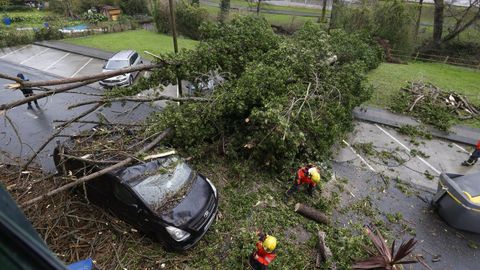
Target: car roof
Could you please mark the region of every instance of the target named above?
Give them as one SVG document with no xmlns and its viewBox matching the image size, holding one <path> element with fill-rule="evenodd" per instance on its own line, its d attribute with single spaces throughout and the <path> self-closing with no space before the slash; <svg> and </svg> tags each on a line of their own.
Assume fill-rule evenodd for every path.
<svg viewBox="0 0 480 270">
<path fill-rule="evenodd" d="M 132 54 L 133 55 L 136 52 L 132 50 L 123 50 L 119 52 L 118 52 L 112 56 L 109 60 L 128 60 Z"/>
</svg>

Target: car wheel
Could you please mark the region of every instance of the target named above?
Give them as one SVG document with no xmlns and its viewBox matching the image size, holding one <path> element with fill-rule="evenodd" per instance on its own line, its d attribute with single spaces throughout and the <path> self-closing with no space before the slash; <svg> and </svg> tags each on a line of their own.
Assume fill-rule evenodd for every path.
<svg viewBox="0 0 480 270">
<path fill-rule="evenodd" d="M 133 77 L 131 76 L 130 75 L 128 84 L 129 86 L 133 85 Z"/>
</svg>

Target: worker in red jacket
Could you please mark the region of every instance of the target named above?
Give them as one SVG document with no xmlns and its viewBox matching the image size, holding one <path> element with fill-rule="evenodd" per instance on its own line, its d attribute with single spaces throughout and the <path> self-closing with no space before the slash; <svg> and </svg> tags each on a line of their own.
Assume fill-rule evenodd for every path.
<svg viewBox="0 0 480 270">
<path fill-rule="evenodd" d="M 471 155 L 468 160 L 465 161 L 461 164 L 464 166 L 470 166 L 474 165 L 477 162 L 480 157 L 480 140 L 479 140 L 476 145 L 474 152 Z"/>
<path fill-rule="evenodd" d="M 276 258 L 276 254 L 273 252 L 275 249 L 277 244 L 277 240 L 275 237 L 262 233 L 256 233 L 259 237 L 259 241 L 257 241 L 256 246 L 256 250 L 250 255 L 249 260 L 250 267 L 254 270 L 267 270 L 270 263 Z"/>
<path fill-rule="evenodd" d="M 318 168 L 312 165 L 309 165 L 302 167 L 297 171 L 296 178 L 294 181 L 293 186 L 286 192 L 287 196 L 290 196 L 293 192 L 298 190 L 299 186 L 303 184 L 307 184 L 308 186 L 308 191 L 309 195 L 313 195 L 313 191 L 316 186 L 320 181 L 320 176 Z"/>
</svg>

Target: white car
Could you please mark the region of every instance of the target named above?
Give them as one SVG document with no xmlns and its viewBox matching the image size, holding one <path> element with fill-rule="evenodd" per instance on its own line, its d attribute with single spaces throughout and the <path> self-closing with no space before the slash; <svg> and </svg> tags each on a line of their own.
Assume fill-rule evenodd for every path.
<svg viewBox="0 0 480 270">
<path fill-rule="evenodd" d="M 139 54 L 132 50 L 125 50 L 117 53 L 111 57 L 103 67 L 103 72 L 112 71 L 136 65 L 142 64 L 143 62 Z M 131 86 L 139 72 L 128 73 L 124 74 L 105 79 L 100 81 L 100 85 L 107 88 L 118 87 L 124 87 Z"/>
</svg>

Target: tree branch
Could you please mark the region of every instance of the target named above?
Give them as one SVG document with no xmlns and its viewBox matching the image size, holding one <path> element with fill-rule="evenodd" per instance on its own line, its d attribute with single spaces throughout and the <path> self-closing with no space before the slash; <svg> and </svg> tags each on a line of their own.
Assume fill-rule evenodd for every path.
<svg viewBox="0 0 480 270">
<path fill-rule="evenodd" d="M 100 102 L 106 103 L 113 102 L 127 102 L 125 101 L 134 102 L 141 102 L 141 103 L 158 101 L 163 100 L 179 102 L 191 101 L 198 102 L 207 102 L 211 101 L 211 100 L 207 98 L 195 97 L 183 97 L 179 98 L 161 95 L 162 96 L 158 96 L 149 98 L 127 97 L 110 98 L 99 100 L 92 100 L 79 103 L 69 106 L 68 109 L 70 109 L 83 106 Z"/>
<path fill-rule="evenodd" d="M 72 119 L 64 123 L 51 135 L 39 148 L 29 159 L 23 166 L 21 170 L 25 170 L 29 167 L 28 166 L 37 156 L 48 144 L 51 140 L 52 140 L 59 134 L 69 125 L 74 122 L 93 112 L 102 106 L 103 106 L 103 103 L 100 103 Z"/>
<path fill-rule="evenodd" d="M 127 165 L 131 163 L 135 160 L 133 157 L 130 157 L 116 164 L 103 169 L 99 171 L 80 178 L 75 181 L 48 192 L 44 194 L 30 200 L 22 204 L 23 207 L 28 206 L 46 198 L 81 184 L 96 178 L 112 171 L 122 168 Z M 169 128 L 156 137 L 153 141 L 140 150 L 134 155 L 141 155 L 152 149 L 162 140 L 171 133 L 171 129 Z"/>
<path fill-rule="evenodd" d="M 23 81 L 13 77 L 4 74 L 0 74 L 0 78 L 1 77 L 8 79 L 16 81 L 21 85 L 18 88 L 24 87 L 27 88 L 43 86 L 50 86 L 67 84 L 80 82 L 94 80 L 93 82 L 108 78 L 113 77 L 127 73 L 146 70 L 163 67 L 165 64 L 154 64 L 147 64 L 137 65 L 112 71 L 105 72 L 92 75 L 88 75 L 76 77 L 51 80 L 41 81 Z"/>
<path fill-rule="evenodd" d="M 91 81 L 86 81 L 79 83 L 72 84 L 62 87 L 49 90 L 42 93 L 30 96 L 26 98 L 9 103 L 0 105 L 0 112 L 5 111 L 18 106 L 31 102 L 35 100 L 53 95 L 67 91 L 73 89 L 87 85 L 96 81 L 97 80 L 89 80 Z"/>
</svg>

